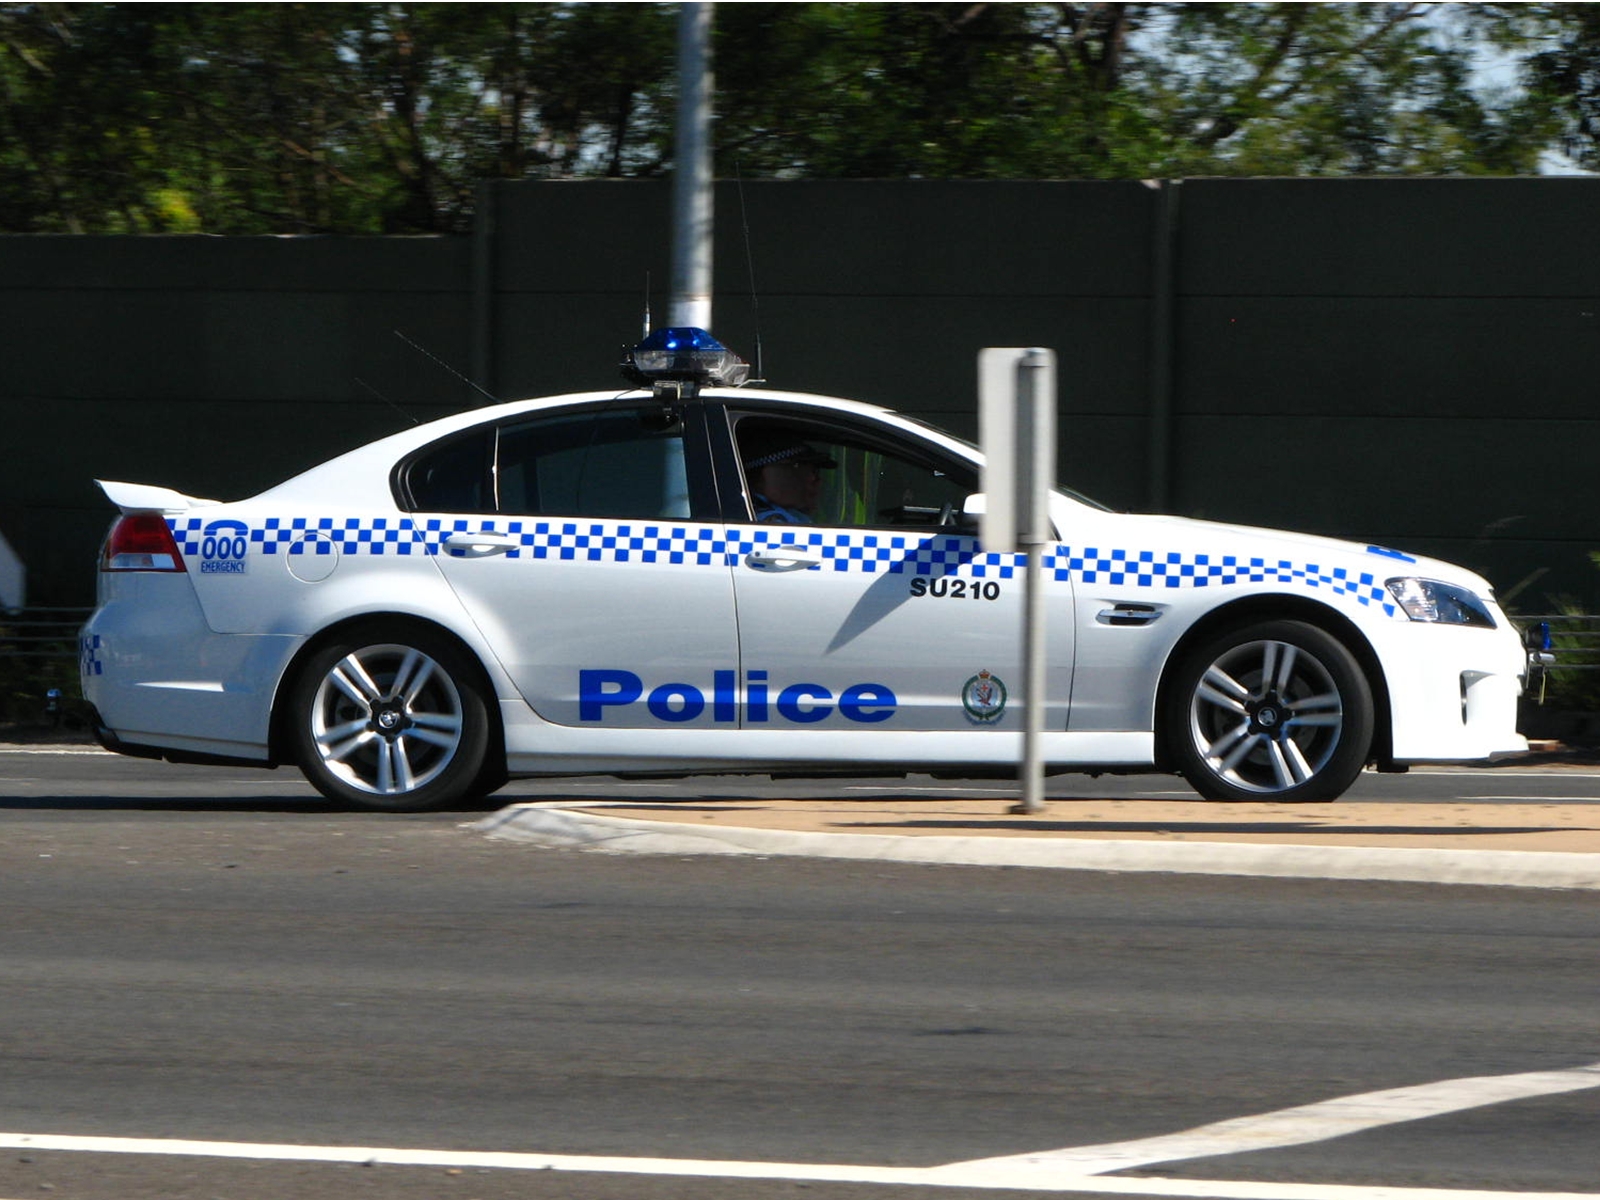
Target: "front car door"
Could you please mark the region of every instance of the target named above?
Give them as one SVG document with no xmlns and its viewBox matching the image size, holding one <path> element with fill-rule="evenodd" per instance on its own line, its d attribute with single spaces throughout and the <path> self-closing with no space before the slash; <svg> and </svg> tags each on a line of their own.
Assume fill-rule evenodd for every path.
<svg viewBox="0 0 1600 1200">
<path fill-rule="evenodd" d="M 983 551 L 975 530 L 959 523 L 963 502 L 978 486 L 976 465 L 912 430 L 826 409 L 749 405 L 726 409 L 726 422 L 713 422 L 713 444 L 718 450 L 738 614 L 744 730 L 803 730 L 853 735 L 862 757 L 882 759 L 889 753 L 868 747 L 873 734 L 914 732 L 944 735 L 917 741 L 916 758 L 979 762 L 1011 757 L 1013 741 L 995 742 L 993 734 L 1021 730 L 1023 558 Z M 1048 626 L 1048 730 L 1065 731 L 1074 663 L 1071 583 L 1046 571 Z M 756 518 L 775 509 L 760 496 L 764 472 L 788 450 L 794 459 L 808 459 L 821 480 L 805 520 Z"/>
</svg>

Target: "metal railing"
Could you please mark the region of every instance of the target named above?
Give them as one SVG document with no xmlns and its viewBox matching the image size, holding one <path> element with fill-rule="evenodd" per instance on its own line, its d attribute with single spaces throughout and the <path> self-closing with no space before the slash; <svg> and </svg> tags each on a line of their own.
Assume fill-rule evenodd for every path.
<svg viewBox="0 0 1600 1200">
<path fill-rule="evenodd" d="M 16 610 L 0 610 L 0 659 L 31 658 L 75 658 L 78 653 L 78 630 L 94 609 L 86 608 L 27 608 Z"/>
<path fill-rule="evenodd" d="M 1512 619 L 1519 628 L 1526 630 L 1540 624 L 1548 625 L 1551 638 L 1549 652 L 1554 659 L 1546 669 L 1552 671 L 1587 671 L 1600 670 L 1600 615 L 1560 613 L 1521 615 Z"/>
</svg>

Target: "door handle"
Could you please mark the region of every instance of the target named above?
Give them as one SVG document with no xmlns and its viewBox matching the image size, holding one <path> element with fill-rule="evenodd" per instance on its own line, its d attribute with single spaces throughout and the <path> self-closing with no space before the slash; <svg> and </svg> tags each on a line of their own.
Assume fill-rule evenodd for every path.
<svg viewBox="0 0 1600 1200">
<path fill-rule="evenodd" d="M 782 572 L 811 569 L 822 565 L 823 560 L 802 547 L 778 546 L 748 553 L 745 562 L 750 567 L 771 572 Z"/>
<path fill-rule="evenodd" d="M 443 544 L 446 550 L 452 557 L 469 558 L 480 558 L 512 552 L 521 548 L 521 540 L 517 535 L 489 532 L 474 533 L 456 532 L 446 537 Z"/>
</svg>

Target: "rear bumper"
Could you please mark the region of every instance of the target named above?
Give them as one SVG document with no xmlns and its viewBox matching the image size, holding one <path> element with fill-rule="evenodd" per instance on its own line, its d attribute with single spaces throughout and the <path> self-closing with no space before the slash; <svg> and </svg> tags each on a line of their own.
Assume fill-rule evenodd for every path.
<svg viewBox="0 0 1600 1200">
<path fill-rule="evenodd" d="M 273 769 L 281 764 L 271 759 L 262 759 L 131 743 L 124 741 L 104 723 L 98 712 L 91 707 L 91 728 L 96 740 L 102 748 L 117 754 L 181 764 L 230 766 Z"/>
<path fill-rule="evenodd" d="M 209 629 L 185 577 L 151 575 L 124 580 L 93 614 L 81 633 L 80 673 L 85 697 L 95 712 L 96 736 L 104 747 L 119 753 L 177 761 L 271 765 L 270 730 L 273 699 L 284 671 L 303 639 L 288 636 L 216 634 Z"/>
</svg>

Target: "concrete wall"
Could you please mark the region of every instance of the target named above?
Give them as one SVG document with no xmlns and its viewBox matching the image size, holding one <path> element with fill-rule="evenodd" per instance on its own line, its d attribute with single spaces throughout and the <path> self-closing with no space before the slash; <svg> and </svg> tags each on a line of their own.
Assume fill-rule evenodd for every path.
<svg viewBox="0 0 1600 1200">
<path fill-rule="evenodd" d="M 1306 180 L 1103 183 L 759 182 L 718 185 L 716 334 L 748 358 L 759 344 L 771 386 L 873 399 L 975 435 L 975 354 L 983 345 L 1048 345 L 1061 354 L 1060 467 L 1065 481 L 1110 503 L 1375 540 L 1483 569 L 1525 612 L 1547 607 L 1555 593 L 1600 607 L 1600 575 L 1586 559 L 1599 546 L 1600 180 L 1577 180 Z M 395 335 L 397 330 L 501 397 L 613 386 L 620 348 L 639 336 L 648 278 L 656 323 L 666 320 L 668 188 L 663 182 L 505 183 L 486 190 L 478 232 L 458 239 L 0 238 L 0 312 L 8 332 L 0 405 L 12 469 L 0 483 L 0 524 L 29 565 L 31 603 L 88 602 L 94 547 L 110 515 L 91 478 L 128 478 L 231 499 L 400 425 L 478 402 L 471 389 Z"/>
</svg>

